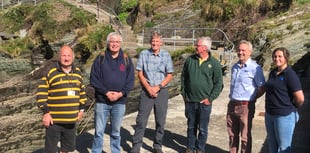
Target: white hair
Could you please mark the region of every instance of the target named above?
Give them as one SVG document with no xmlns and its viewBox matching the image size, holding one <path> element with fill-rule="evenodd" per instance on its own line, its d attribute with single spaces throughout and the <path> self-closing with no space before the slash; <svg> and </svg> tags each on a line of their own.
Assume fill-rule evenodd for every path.
<svg viewBox="0 0 310 153">
<path fill-rule="evenodd" d="M 203 43 L 201 44 L 207 46 L 208 51 L 211 51 L 212 39 L 209 37 L 202 37 L 198 38 L 198 41 L 201 41 Z"/>
</svg>

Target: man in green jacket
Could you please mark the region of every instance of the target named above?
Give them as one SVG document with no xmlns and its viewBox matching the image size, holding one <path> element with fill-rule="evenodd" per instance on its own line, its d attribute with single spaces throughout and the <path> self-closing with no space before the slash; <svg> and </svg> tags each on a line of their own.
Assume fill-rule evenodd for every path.
<svg viewBox="0 0 310 153">
<path fill-rule="evenodd" d="M 205 144 L 207 140 L 208 132 L 208 125 L 210 117 L 212 105 L 212 102 L 218 97 L 221 92 L 223 87 L 223 83 L 221 66 L 218 60 L 211 56 L 210 52 L 212 40 L 208 37 L 202 37 L 197 40 L 195 47 L 197 53 L 186 59 L 183 69 L 181 79 L 182 87 L 181 85 L 182 95 L 185 102 L 185 113 L 187 120 L 187 148 L 185 153 L 192 153 L 196 151 L 196 153 L 205 153 Z M 197 131 L 199 131 L 198 138 L 197 135 Z"/>
</svg>

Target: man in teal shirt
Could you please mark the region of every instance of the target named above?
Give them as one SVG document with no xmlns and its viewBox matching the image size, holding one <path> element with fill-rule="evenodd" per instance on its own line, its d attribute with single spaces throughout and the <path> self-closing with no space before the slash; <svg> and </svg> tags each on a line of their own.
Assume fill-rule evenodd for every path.
<svg viewBox="0 0 310 153">
<path fill-rule="evenodd" d="M 202 37 L 197 40 L 197 42 L 195 46 L 196 54 L 189 57 L 185 62 L 182 73 L 181 80 L 181 85 L 182 95 L 185 102 L 185 113 L 187 120 L 187 146 L 186 153 L 191 153 L 195 151 L 198 153 L 205 153 L 205 144 L 207 140 L 208 132 L 208 125 L 211 112 L 212 104 L 213 100 L 217 98 L 221 92 L 223 87 L 222 71 L 221 66 L 218 60 L 211 56 L 210 52 L 212 40 L 208 37 Z M 197 138 L 197 129 L 199 133 Z"/>
</svg>

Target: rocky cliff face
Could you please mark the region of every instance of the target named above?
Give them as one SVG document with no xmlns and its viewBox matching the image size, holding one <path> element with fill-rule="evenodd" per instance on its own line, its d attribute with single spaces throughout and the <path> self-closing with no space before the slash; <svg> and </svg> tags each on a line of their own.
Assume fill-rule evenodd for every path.
<svg viewBox="0 0 310 153">
<path fill-rule="evenodd" d="M 11 59 L 0 55 L 0 118 L 1 122 L 0 131 L 0 152 L 14 153 L 19 152 L 27 152 L 40 151 L 44 143 L 44 129 L 41 122 L 41 113 L 36 106 L 35 99 L 35 94 L 38 78 L 34 77 L 29 77 L 29 74 L 33 69 L 30 56 L 27 56 L 26 59 Z M 269 70 L 271 61 L 270 52 L 274 47 L 286 47 L 292 52 L 294 64 L 296 62 L 298 63 L 293 67 L 301 73 L 302 78 L 310 77 L 309 66 L 310 64 L 306 61 L 310 61 L 309 50 L 309 45 L 310 40 L 309 33 L 309 5 L 293 9 L 292 12 L 279 16 L 275 19 L 263 21 L 259 24 L 246 27 L 248 33 L 244 34 L 243 39 L 252 39 L 255 46 L 255 55 L 257 60 L 264 66 L 265 70 Z M 169 22 L 176 17 L 167 18 L 167 22 L 160 24 L 163 26 L 180 26 L 189 27 L 195 23 L 202 22 L 197 16 L 197 12 L 193 12 L 182 7 L 180 10 L 185 10 L 178 18 L 188 21 L 183 23 Z M 171 96 L 179 94 L 180 76 L 180 71 L 182 67 L 182 59 L 181 62 L 175 62 L 177 71 L 171 84 L 172 86 L 170 90 Z M 127 107 L 127 113 L 136 111 L 139 95 L 140 88 L 138 84 L 135 89 L 129 96 Z M 89 119 L 87 128 L 93 128 L 92 113 L 92 109 L 85 117 L 84 124 Z M 177 11 L 174 9 L 169 9 L 163 6 L 156 11 Z M 89 68 L 85 68 L 85 73 L 86 83 L 89 76 Z M 140 17 L 138 17 L 140 24 L 146 21 L 148 18 L 142 21 Z M 36 57 L 44 57 L 44 55 L 39 53 Z M 188 3 L 190 1 L 184 1 L 184 5 Z M 192 16 L 195 20 L 189 20 Z M 303 59 L 298 62 L 300 58 Z M 236 42 L 239 40 L 233 40 Z"/>
<path fill-rule="evenodd" d="M 8 78 L 5 82 L 1 83 L 0 90 L 0 118 L 1 122 L 0 131 L 0 152 L 12 153 L 21 152 L 30 152 L 41 151 L 44 145 L 44 128 L 42 124 L 42 114 L 36 105 L 35 96 L 38 80 L 39 71 L 32 73 L 35 75 L 28 74 L 15 76 L 12 78 Z M 78 133 L 82 132 L 82 130 L 87 130 L 93 128 L 93 108 L 92 106 L 93 102 L 92 91 L 88 91 L 88 107 L 87 112 L 84 117 L 83 121 L 79 123 Z M 141 88 L 137 83 L 135 89 L 129 93 L 126 113 L 128 114 L 137 110 L 138 101 Z M 171 83 L 170 93 L 172 97 L 179 93 L 180 77 L 180 71 L 175 72 L 175 79 Z M 85 73 L 85 79 L 89 78 L 89 74 Z M 90 70 L 86 68 L 85 72 L 89 72 Z M 90 81 L 85 80 L 86 83 Z M 177 68 L 176 70 L 181 70 Z"/>
</svg>

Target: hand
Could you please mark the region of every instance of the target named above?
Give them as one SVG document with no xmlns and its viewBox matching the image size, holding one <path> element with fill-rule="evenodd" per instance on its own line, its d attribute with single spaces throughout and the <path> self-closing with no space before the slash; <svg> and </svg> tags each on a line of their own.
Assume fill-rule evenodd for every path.
<svg viewBox="0 0 310 153">
<path fill-rule="evenodd" d="M 114 102 L 121 98 L 123 96 L 122 92 L 108 91 L 110 92 L 106 92 L 108 93 L 106 94 L 108 99 L 112 102 Z"/>
<path fill-rule="evenodd" d="M 160 90 L 159 86 L 152 86 L 147 89 L 147 90 L 150 96 L 154 98 L 156 98 L 158 95 L 159 90 Z"/>
<path fill-rule="evenodd" d="M 204 99 L 199 103 L 201 103 L 207 105 L 211 105 L 211 103 L 208 99 L 208 98 Z"/>
<path fill-rule="evenodd" d="M 52 115 L 51 117 L 50 113 L 47 113 L 43 115 L 43 119 L 42 119 L 44 127 L 48 128 L 50 125 L 53 125 Z"/>
<path fill-rule="evenodd" d="M 83 117 L 84 112 L 83 111 L 79 111 L 78 114 L 78 121 L 81 121 Z"/>
</svg>

